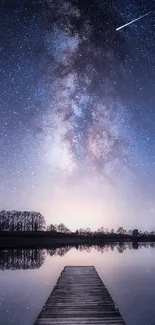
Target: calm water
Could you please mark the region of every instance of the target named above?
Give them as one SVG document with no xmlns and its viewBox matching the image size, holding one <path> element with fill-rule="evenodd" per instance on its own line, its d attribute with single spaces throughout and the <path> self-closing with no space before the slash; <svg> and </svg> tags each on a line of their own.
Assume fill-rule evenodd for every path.
<svg viewBox="0 0 155 325">
<path fill-rule="evenodd" d="M 130 244 L 114 245 L 114 246 L 96 247 L 89 248 L 87 247 L 54 249 L 42 250 L 38 249 L 30 250 L 0 250 L 0 325 L 32 325 L 55 284 L 60 273 L 65 265 L 94 265 L 122 313 L 127 325 L 155 325 L 155 310 L 154 306 L 155 296 L 155 244 L 143 244 L 139 246 Z"/>
</svg>

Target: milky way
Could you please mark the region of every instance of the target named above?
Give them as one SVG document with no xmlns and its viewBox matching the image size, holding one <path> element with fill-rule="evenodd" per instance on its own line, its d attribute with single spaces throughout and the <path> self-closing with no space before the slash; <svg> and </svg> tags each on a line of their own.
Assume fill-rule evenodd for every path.
<svg viewBox="0 0 155 325">
<path fill-rule="evenodd" d="M 63 6 L 57 2 L 57 5 L 51 4 L 51 12 L 55 12 L 55 22 L 48 32 L 45 38 L 45 47 L 46 49 L 45 58 L 46 63 L 48 56 L 49 61 L 48 65 L 45 69 L 46 78 L 49 78 L 49 88 L 50 104 L 48 108 L 48 115 L 47 122 L 42 127 L 42 131 L 46 133 L 45 140 L 46 156 L 53 169 L 55 167 L 66 172 L 75 176 L 75 173 L 88 174 L 95 171 L 100 173 L 101 177 L 106 173 L 108 167 L 112 168 L 121 159 L 123 146 L 123 140 L 117 129 L 115 121 L 116 113 L 119 109 L 119 97 L 117 93 L 116 78 L 114 76 L 119 65 L 118 61 L 112 48 L 103 49 L 103 46 L 94 42 L 93 30 L 90 18 L 83 20 L 80 9 L 76 5 L 72 6 L 70 2 L 64 2 Z M 115 63 L 115 71 L 112 70 Z"/>
<path fill-rule="evenodd" d="M 150 219 L 148 227 L 153 227 L 154 209 L 154 174 L 155 168 L 154 149 L 154 128 L 155 124 L 154 105 L 155 96 L 154 85 L 155 64 L 153 47 L 155 39 L 154 28 L 154 17 L 145 17 L 141 24 L 135 24 L 122 31 L 117 32 L 116 28 L 137 16 L 154 9 L 151 4 L 142 2 L 135 4 L 131 2 L 122 8 L 119 1 L 110 4 L 93 1 L 83 3 L 79 1 L 40 1 L 15 1 L 13 6 L 3 3 L 3 17 L 1 21 L 2 38 L 1 47 L 1 113 L 1 131 L 0 148 L 1 152 L 0 171 L 1 175 L 0 194 L 0 208 L 38 210 L 45 215 L 47 222 L 63 222 L 72 227 L 89 225 L 95 227 L 105 224 L 110 227 L 120 225 L 144 227 Z"/>
</svg>

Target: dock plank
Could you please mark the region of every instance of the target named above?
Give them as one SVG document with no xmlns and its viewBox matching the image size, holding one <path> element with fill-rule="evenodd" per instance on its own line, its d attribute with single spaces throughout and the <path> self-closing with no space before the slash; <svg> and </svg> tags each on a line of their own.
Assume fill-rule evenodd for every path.
<svg viewBox="0 0 155 325">
<path fill-rule="evenodd" d="M 47 300 L 34 325 L 75 325 L 79 324 L 84 325 L 84 324 L 97 325 L 126 325 L 118 309 L 104 284 L 98 274 L 94 266 L 66 266 L 61 273 L 59 278 L 51 294 Z"/>
</svg>

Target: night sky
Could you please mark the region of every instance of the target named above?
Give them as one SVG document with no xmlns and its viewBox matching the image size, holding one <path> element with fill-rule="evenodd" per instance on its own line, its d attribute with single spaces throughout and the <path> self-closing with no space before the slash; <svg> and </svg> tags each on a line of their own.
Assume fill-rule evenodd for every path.
<svg viewBox="0 0 155 325">
<path fill-rule="evenodd" d="M 2 0 L 0 19 L 0 209 L 41 211 L 48 223 L 65 223 L 69 228 L 86 227 L 97 228 L 102 225 L 109 228 L 117 228 L 120 224 L 126 228 L 137 228 L 151 230 L 155 228 L 155 10 L 155 1 L 114 1 L 91 0 L 87 1 L 34 0 Z M 119 31 L 115 29 L 150 11 L 153 13 Z"/>
</svg>

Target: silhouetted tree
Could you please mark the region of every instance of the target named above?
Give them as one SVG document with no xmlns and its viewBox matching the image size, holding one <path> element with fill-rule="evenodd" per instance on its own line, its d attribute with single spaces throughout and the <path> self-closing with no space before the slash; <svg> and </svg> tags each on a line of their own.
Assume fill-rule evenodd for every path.
<svg viewBox="0 0 155 325">
<path fill-rule="evenodd" d="M 101 234 L 105 234 L 105 230 L 103 226 L 100 228 L 98 228 L 97 233 Z"/>
<path fill-rule="evenodd" d="M 125 234 L 126 232 L 124 228 L 122 227 L 118 227 L 117 232 L 119 234 Z"/>
<path fill-rule="evenodd" d="M 78 230 L 79 235 L 81 236 L 85 236 L 86 234 L 86 233 L 85 229 L 81 228 Z"/>
<path fill-rule="evenodd" d="M 57 228 L 57 232 L 62 232 L 60 233 L 68 234 L 72 232 L 62 223 L 58 225 L 57 224 L 56 230 Z"/>
<path fill-rule="evenodd" d="M 3 210 L 1 211 L 0 212 L 0 231 L 41 231 L 45 229 L 45 220 L 43 216 L 40 213 L 36 212 L 16 211 L 7 211 Z"/>
<path fill-rule="evenodd" d="M 90 228 L 88 226 L 85 230 L 85 235 L 87 236 L 91 236 L 93 234 Z"/>
<path fill-rule="evenodd" d="M 56 232 L 57 232 L 57 225 L 50 224 L 47 228 L 47 231 Z"/>
<path fill-rule="evenodd" d="M 138 229 L 134 229 L 132 233 L 133 237 L 137 237 L 139 234 L 139 233 Z"/>
</svg>

